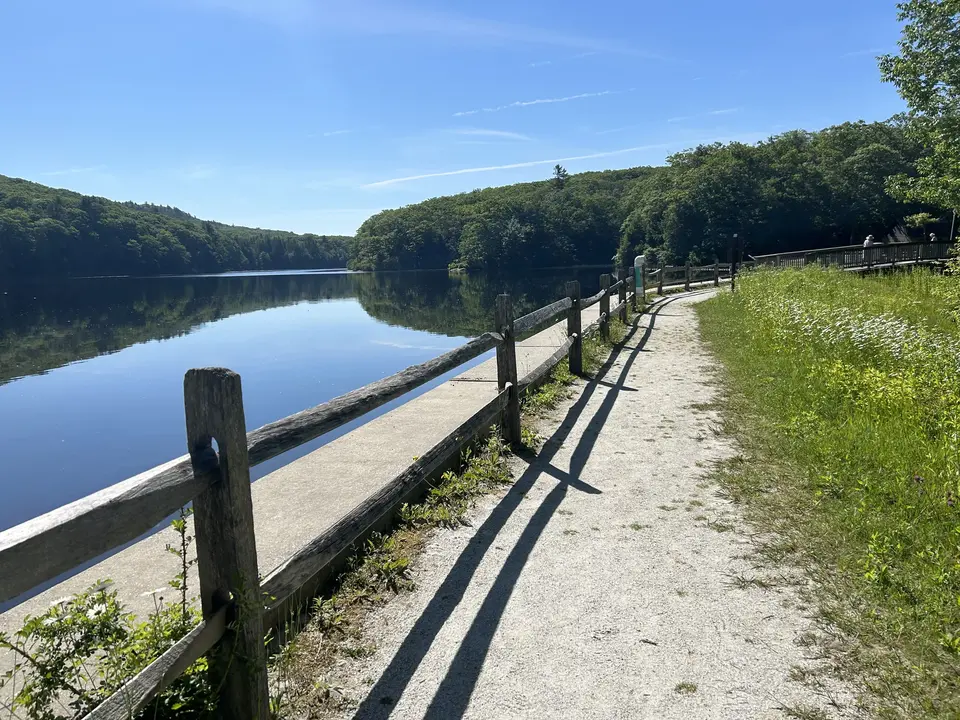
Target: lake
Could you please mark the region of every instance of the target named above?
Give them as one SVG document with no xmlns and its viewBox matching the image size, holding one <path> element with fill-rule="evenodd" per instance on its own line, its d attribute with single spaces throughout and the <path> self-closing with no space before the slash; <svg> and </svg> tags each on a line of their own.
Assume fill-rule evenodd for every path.
<svg viewBox="0 0 960 720">
<path fill-rule="evenodd" d="M 522 277 L 451 275 L 446 272 L 360 273 L 328 271 L 177 277 L 73 279 L 31 283 L 0 289 L 0 475 L 5 501 L 0 507 L 0 531 L 176 457 L 186 452 L 182 388 L 183 374 L 191 367 L 224 366 L 241 374 L 247 426 L 250 430 L 434 357 L 493 327 L 495 296 L 509 291 L 518 316 L 563 296 L 566 281 L 580 279 L 584 296 L 598 291 L 600 268 L 526 272 Z M 313 442 L 253 469 L 254 480 L 418 394 L 413 393 Z M 422 388 L 419 393 L 443 381 L 443 377 Z"/>
</svg>

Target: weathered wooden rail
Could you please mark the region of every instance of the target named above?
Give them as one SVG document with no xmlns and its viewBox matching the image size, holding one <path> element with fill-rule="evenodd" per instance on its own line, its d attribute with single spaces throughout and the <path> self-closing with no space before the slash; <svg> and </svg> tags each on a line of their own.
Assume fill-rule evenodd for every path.
<svg viewBox="0 0 960 720">
<path fill-rule="evenodd" d="M 931 241 L 883 244 L 866 247 L 859 245 L 833 247 L 814 250 L 782 253 L 755 256 L 754 259 L 758 265 L 782 268 L 802 268 L 810 264 L 839 267 L 846 270 L 859 271 L 894 267 L 899 266 L 937 263 L 947 259 L 953 246 L 949 241 Z"/>
<path fill-rule="evenodd" d="M 520 443 L 520 396 L 547 379 L 552 369 L 566 357 L 572 374 L 582 373 L 582 339 L 597 330 L 606 338 L 612 317 L 626 321 L 628 303 L 637 304 L 635 276 L 620 270 L 614 283 L 609 275 L 600 276 L 600 293 L 581 300 L 579 282 L 567 283 L 566 297 L 514 320 L 510 295 L 497 297 L 496 329 L 436 358 L 247 433 L 240 376 L 224 368 L 193 369 L 184 376 L 184 398 L 188 454 L 0 533 L 0 602 L 10 600 L 150 531 L 181 507 L 193 502 L 202 623 L 87 716 L 91 720 L 118 720 L 131 717 L 203 655 L 208 655 L 213 685 L 219 688 L 220 716 L 248 720 L 269 718 L 265 632 L 283 621 L 278 609 L 293 596 L 314 593 L 324 570 L 456 457 L 461 449 L 498 423 L 507 442 Z M 488 403 L 388 483 L 260 579 L 257 558 L 250 481 L 250 468 L 333 430 L 495 348 L 497 353 L 498 391 Z M 517 378 L 516 337 L 531 334 L 552 324 L 565 315 L 568 335 L 551 356 L 523 378 Z M 581 331 L 581 311 L 599 302 L 598 318 Z M 710 266 L 718 280 L 720 266 Z"/>
</svg>

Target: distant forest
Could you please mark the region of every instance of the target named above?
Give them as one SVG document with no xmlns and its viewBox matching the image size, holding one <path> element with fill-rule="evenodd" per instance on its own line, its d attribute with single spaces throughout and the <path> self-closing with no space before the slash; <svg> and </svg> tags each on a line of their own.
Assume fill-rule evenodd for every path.
<svg viewBox="0 0 960 720">
<path fill-rule="evenodd" d="M 480 269 L 607 263 L 617 254 L 626 259 L 643 252 L 664 262 L 725 260 L 733 232 L 745 238 L 747 253 L 758 254 L 860 242 L 868 232 L 882 238 L 911 215 L 930 210 L 938 217 L 936 208 L 897 201 L 885 190 L 888 177 L 899 175 L 913 176 L 924 148 L 909 137 L 900 118 L 881 123 L 846 123 L 817 132 L 791 131 L 754 145 L 736 143 L 707 145 L 673 155 L 665 166 L 569 175 L 558 165 L 551 180 L 486 189 L 427 201 L 374 215 L 360 226 L 351 255 L 351 267 L 359 269 L 461 268 Z"/>
<path fill-rule="evenodd" d="M 666 165 L 570 175 L 558 164 L 551 179 L 474 191 L 380 212 L 365 221 L 354 238 L 253 229 L 200 220 L 176 208 L 110 201 L 0 176 L 0 277 L 158 274 L 344 267 L 367 270 L 443 269 L 490 270 L 611 263 L 615 256 L 627 261 L 641 252 L 662 263 L 726 261 L 732 233 L 741 233 L 748 253 L 757 254 L 857 243 L 869 232 L 881 238 L 902 224 L 907 217 L 925 217 L 924 230 L 938 229 L 939 208 L 901 200 L 888 193 L 890 177 L 914 178 L 927 152 L 899 117 L 885 123 L 846 123 L 817 132 L 791 131 L 753 145 L 738 143 L 704 145 L 669 157 Z"/>
<path fill-rule="evenodd" d="M 304 234 L 248 228 L 204 221 L 175 208 L 145 204 L 123 203 L 52 188 L 23 180 L 0 176 L 0 278 L 47 275 L 60 276 L 207 273 L 243 270 L 267 270 L 346 267 L 349 237 Z"/>
</svg>

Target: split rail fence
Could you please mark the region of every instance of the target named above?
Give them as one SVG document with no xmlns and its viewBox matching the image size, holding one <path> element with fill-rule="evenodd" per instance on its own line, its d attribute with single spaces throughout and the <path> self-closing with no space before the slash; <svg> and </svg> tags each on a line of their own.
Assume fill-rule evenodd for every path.
<svg viewBox="0 0 960 720">
<path fill-rule="evenodd" d="M 191 369 L 184 377 L 184 400 L 188 454 L 0 533 L 0 602 L 11 600 L 147 533 L 182 507 L 193 502 L 202 622 L 176 644 L 86 716 L 90 720 L 116 720 L 132 717 L 204 654 L 208 656 L 213 686 L 221 688 L 218 699 L 220 716 L 242 720 L 269 718 L 265 632 L 280 626 L 284 601 L 317 591 L 324 570 L 458 456 L 462 448 L 497 424 L 510 444 L 520 443 L 520 397 L 547 379 L 554 367 L 566 357 L 571 373 L 582 374 L 582 340 L 593 331 L 607 339 L 612 317 L 627 321 L 628 302 L 636 309 L 638 297 L 632 272 L 601 276 L 599 293 L 582 299 L 578 282 L 567 283 L 565 297 L 515 320 L 509 295 L 498 296 L 494 330 L 438 357 L 247 433 L 240 375 L 223 368 Z M 452 370 L 495 348 L 499 391 L 488 403 L 400 474 L 261 579 L 258 568 L 249 469 L 323 435 Z M 524 377 L 518 378 L 515 340 L 547 327 L 565 315 L 567 338 L 545 362 Z M 598 318 L 582 329 L 582 311 L 599 304 Z M 686 267 L 683 281 L 687 283 L 707 270 Z M 675 283 L 662 280 L 677 268 L 665 268 L 659 279 L 661 288 Z M 721 266 L 708 266 L 718 283 Z M 640 298 L 646 297 L 642 277 Z"/>
</svg>

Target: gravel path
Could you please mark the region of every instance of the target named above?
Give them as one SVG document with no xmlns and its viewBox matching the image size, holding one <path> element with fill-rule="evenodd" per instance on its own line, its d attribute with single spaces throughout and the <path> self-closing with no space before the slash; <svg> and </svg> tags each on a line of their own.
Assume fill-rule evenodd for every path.
<svg viewBox="0 0 960 720">
<path fill-rule="evenodd" d="M 700 343 L 692 304 L 709 293 L 664 302 L 652 316 L 644 316 L 596 382 L 582 383 L 540 431 L 549 440 L 536 458 L 516 459 L 517 482 L 502 496 L 485 500 L 468 527 L 435 534 L 414 569 L 418 590 L 398 598 L 370 618 L 364 631 L 378 649 L 369 659 L 348 661 L 329 680 L 357 703 L 341 716 L 364 719 L 537 718 L 783 718 L 786 708 L 817 708 L 845 716 L 821 694 L 789 679 L 792 667 L 813 668 L 801 640 L 813 627 L 792 587 L 762 588 L 748 581 L 758 573 L 745 558 L 752 547 L 734 508 L 703 479 L 711 463 L 735 453 L 730 441 L 714 432 L 715 413 L 702 409 L 716 394 L 711 382 L 711 360 Z"/>
</svg>

